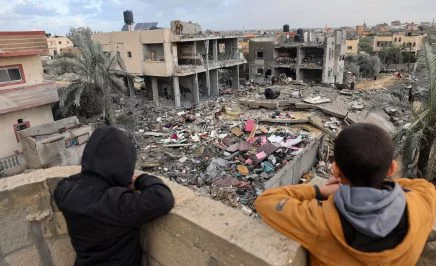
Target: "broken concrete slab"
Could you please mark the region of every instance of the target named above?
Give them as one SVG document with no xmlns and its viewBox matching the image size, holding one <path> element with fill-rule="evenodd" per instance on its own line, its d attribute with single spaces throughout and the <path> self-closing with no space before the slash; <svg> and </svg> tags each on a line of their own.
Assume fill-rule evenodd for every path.
<svg viewBox="0 0 436 266">
<path fill-rule="evenodd" d="M 387 120 L 381 115 L 377 113 L 373 112 L 369 113 L 365 112 L 362 112 L 358 113 L 352 113 L 348 114 L 346 121 L 350 123 L 357 123 L 361 122 L 374 124 L 381 127 L 391 134 L 395 132 L 396 128 L 395 127 L 391 122 Z"/>
<path fill-rule="evenodd" d="M 309 97 L 303 100 L 303 102 L 305 102 L 311 104 L 317 104 L 328 103 L 332 102 L 332 100 L 321 96 L 312 96 L 314 97 Z"/>
<path fill-rule="evenodd" d="M 331 105 L 320 106 L 317 108 L 321 111 L 326 114 L 330 115 L 343 119 L 347 116 L 348 110 L 345 108 L 340 107 L 332 104 L 329 104 Z"/>
</svg>

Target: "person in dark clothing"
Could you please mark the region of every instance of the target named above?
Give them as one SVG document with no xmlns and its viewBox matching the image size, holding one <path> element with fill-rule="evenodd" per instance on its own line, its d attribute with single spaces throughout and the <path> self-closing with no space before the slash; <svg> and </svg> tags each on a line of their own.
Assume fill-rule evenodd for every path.
<svg viewBox="0 0 436 266">
<path fill-rule="evenodd" d="M 82 169 L 80 173 L 61 180 L 54 191 L 54 199 L 65 218 L 72 244 L 77 254 L 75 265 L 142 265 L 142 253 L 140 243 L 140 226 L 168 213 L 174 205 L 174 200 L 171 190 L 157 177 L 145 174 L 134 176 L 134 171 L 136 160 L 136 149 L 125 133 L 113 127 L 104 127 L 96 130 L 90 138 L 85 148 L 81 161 Z"/>
<path fill-rule="evenodd" d="M 409 88 L 408 96 L 408 100 L 410 105 L 413 106 L 414 98 L 413 89 L 411 88 Z"/>
</svg>

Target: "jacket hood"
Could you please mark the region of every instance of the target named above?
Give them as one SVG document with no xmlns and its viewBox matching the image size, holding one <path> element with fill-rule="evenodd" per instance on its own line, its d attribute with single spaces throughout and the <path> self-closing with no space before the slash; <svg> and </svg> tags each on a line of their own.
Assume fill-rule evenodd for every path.
<svg viewBox="0 0 436 266">
<path fill-rule="evenodd" d="M 397 183 L 391 182 L 385 182 L 383 189 L 377 189 L 365 187 L 351 187 L 347 185 L 342 185 L 334 196 L 334 202 L 337 209 L 356 230 L 371 237 L 384 237 L 390 233 L 398 224 L 404 212 L 406 205 L 406 199 L 403 190 Z"/>
<path fill-rule="evenodd" d="M 84 150 L 81 163 L 82 167 L 82 173 L 85 179 L 87 175 L 96 176 L 102 179 L 111 186 L 121 186 L 125 187 L 130 184 L 134 171 L 136 160 L 136 150 L 134 145 L 129 139 L 127 135 L 122 131 L 113 127 L 103 127 L 95 130 L 89 140 Z"/>
</svg>

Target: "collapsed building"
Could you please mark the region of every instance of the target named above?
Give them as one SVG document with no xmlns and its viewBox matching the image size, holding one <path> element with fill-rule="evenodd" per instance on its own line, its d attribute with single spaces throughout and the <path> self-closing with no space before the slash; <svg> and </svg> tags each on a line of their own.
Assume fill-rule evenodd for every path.
<svg viewBox="0 0 436 266">
<path fill-rule="evenodd" d="M 238 36 L 216 36 L 203 34 L 200 25 L 189 22 L 173 21 L 170 28 L 158 28 L 156 23 L 138 23 L 133 27 L 133 14 L 129 11 L 124 11 L 124 19 L 126 24 L 121 31 L 115 32 L 94 34 L 91 38 L 101 44 L 104 52 L 117 53 L 124 61 L 125 69 L 129 74 L 143 79 L 143 86 L 154 101 L 158 104 L 160 98 L 173 99 L 176 106 L 180 107 L 182 102 L 189 101 L 197 105 L 202 97 L 213 97 L 219 95 L 219 72 L 226 72 L 227 86 L 239 89 L 239 67 L 247 62 L 242 56 L 238 48 Z"/>
<path fill-rule="evenodd" d="M 336 31 L 330 36 L 311 38 L 311 34 L 306 33 L 299 29 L 292 40 L 289 34 L 285 34 L 286 38 L 256 38 L 250 40 L 248 61 L 249 63 L 250 80 L 258 83 L 262 83 L 272 76 L 279 78 L 285 76 L 294 80 L 306 82 L 325 83 L 335 83 L 342 84 L 344 72 L 344 61 L 346 53 L 346 35 L 345 31 Z M 287 27 L 285 30 L 290 31 Z"/>
</svg>

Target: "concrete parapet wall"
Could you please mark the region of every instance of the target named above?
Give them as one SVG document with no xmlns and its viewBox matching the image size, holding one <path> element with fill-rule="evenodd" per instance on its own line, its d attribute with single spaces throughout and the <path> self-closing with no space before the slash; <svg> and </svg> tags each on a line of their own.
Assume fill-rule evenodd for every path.
<svg viewBox="0 0 436 266">
<path fill-rule="evenodd" d="M 295 242 L 276 232 L 261 222 L 245 215 L 240 211 L 208 198 L 198 196 L 191 190 L 175 183 L 165 180 L 172 190 L 176 199 L 176 205 L 170 214 L 143 227 L 145 256 L 150 265 L 170 266 L 181 265 L 260 265 L 275 265 L 307 265 L 306 254 L 303 248 Z M 56 167 L 15 176 L 0 180 L 0 240 L 0 265 L 74 265 L 75 254 L 70 242 L 65 221 L 52 199 L 52 192 L 60 178 L 80 172 L 80 167 L 72 166 L 70 167 Z"/>
<path fill-rule="evenodd" d="M 259 220 L 245 215 L 240 211 L 208 198 L 197 196 L 192 190 L 165 179 L 176 197 L 176 205 L 170 214 L 143 227 L 144 261 L 153 266 L 202 265 L 208 266 L 231 265 L 279 266 L 284 265 L 307 265 L 307 256 L 305 250 L 297 243 L 268 227 Z M 78 165 L 68 167 L 56 167 L 15 176 L 0 180 L 0 265 L 74 265 L 75 253 L 71 245 L 65 221 L 52 199 L 52 192 L 60 178 L 80 172 Z M 434 245 L 428 244 L 421 265 L 434 260 Z"/>
</svg>

